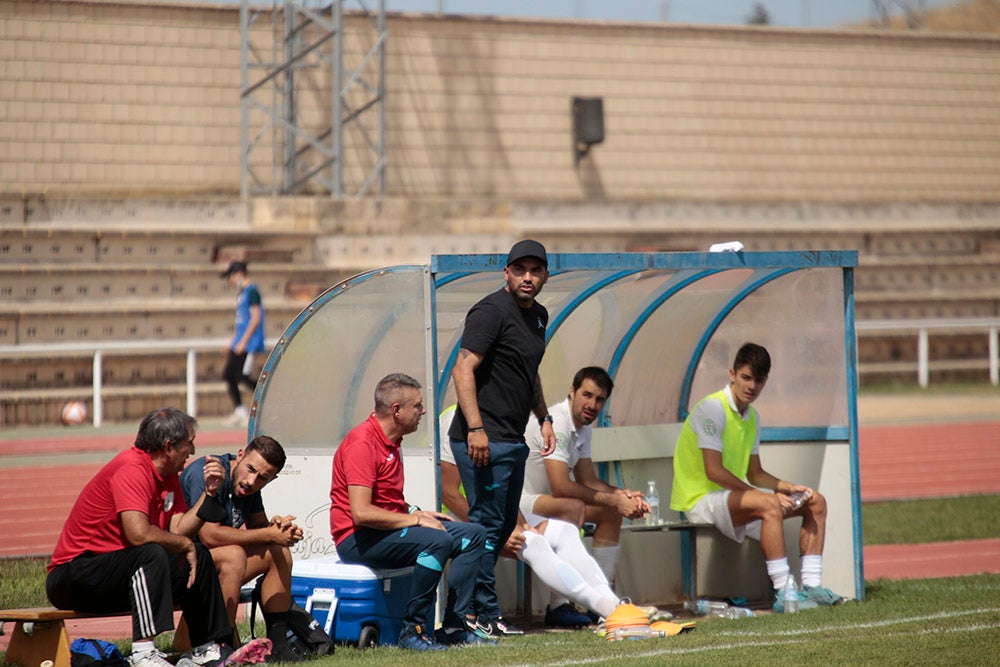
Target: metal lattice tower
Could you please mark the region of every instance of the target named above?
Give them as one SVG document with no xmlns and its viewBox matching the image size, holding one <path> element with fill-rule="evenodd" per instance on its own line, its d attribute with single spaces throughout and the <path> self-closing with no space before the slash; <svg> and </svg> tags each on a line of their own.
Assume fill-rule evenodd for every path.
<svg viewBox="0 0 1000 667">
<path fill-rule="evenodd" d="M 872 0 L 871 6 L 873 22 L 885 28 L 889 27 L 893 8 L 901 9 L 905 17 L 908 28 L 912 30 L 918 30 L 923 26 L 926 13 L 926 0 Z"/>
<path fill-rule="evenodd" d="M 385 193 L 385 0 L 375 0 L 377 7 L 369 10 L 372 0 L 271 0 L 271 4 L 241 0 L 240 15 L 241 45 L 241 196 L 311 194 L 361 196 Z M 353 23 L 347 50 L 344 26 L 345 5 L 355 5 L 359 23 Z M 350 186 L 345 189 L 345 136 L 350 138 L 351 159 Z M 370 36 L 370 43 L 359 50 L 356 46 Z"/>
</svg>

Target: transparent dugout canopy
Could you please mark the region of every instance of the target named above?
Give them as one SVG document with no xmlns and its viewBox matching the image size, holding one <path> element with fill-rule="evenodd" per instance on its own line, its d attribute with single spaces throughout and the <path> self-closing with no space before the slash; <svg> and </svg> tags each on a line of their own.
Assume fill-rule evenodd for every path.
<svg viewBox="0 0 1000 667">
<path fill-rule="evenodd" d="M 681 422 L 699 398 L 725 386 L 735 350 L 746 341 L 763 344 L 774 360 L 767 388 L 757 403 L 769 429 L 821 433 L 856 443 L 856 359 L 853 302 L 854 251 L 793 251 L 785 252 L 697 253 L 549 254 L 550 277 L 538 299 L 549 310 L 546 353 L 539 371 L 549 406 L 567 395 L 573 374 L 583 366 L 602 365 L 614 378 L 615 388 L 600 418 L 600 425 L 632 426 Z M 249 436 L 265 433 L 278 439 L 290 453 L 324 450 L 330 454 L 347 432 L 371 414 L 375 383 L 390 372 L 403 372 L 421 380 L 429 416 L 456 402 L 451 375 L 467 310 L 487 293 L 502 288 L 505 255 L 435 255 L 427 266 L 398 266 L 361 274 L 328 289 L 303 310 L 287 328 L 266 362 L 255 393 Z M 406 448 L 426 447 L 436 439 L 436 420 L 425 417 L 418 431 L 403 441 Z"/>
</svg>

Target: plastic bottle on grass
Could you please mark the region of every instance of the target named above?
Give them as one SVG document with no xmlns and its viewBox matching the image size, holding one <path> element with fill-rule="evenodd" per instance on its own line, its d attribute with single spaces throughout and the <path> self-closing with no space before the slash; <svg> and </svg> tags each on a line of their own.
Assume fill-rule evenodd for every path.
<svg viewBox="0 0 1000 667">
<path fill-rule="evenodd" d="M 731 606 L 725 611 L 724 617 L 731 620 L 736 620 L 736 619 L 753 617 L 754 615 L 751 609 L 745 607 Z"/>
<path fill-rule="evenodd" d="M 660 524 L 659 501 L 658 491 L 654 480 L 649 480 L 647 489 L 645 495 L 645 499 L 651 509 L 646 520 L 646 524 L 652 526 Z"/>
<path fill-rule="evenodd" d="M 622 640 L 636 640 L 654 638 L 661 638 L 665 636 L 665 632 L 661 630 L 654 630 L 648 627 L 638 626 L 632 627 L 616 628 L 608 633 L 607 638 L 609 641 Z"/>
<path fill-rule="evenodd" d="M 684 601 L 684 609 L 693 613 L 701 615 L 708 615 L 725 616 L 731 606 L 727 602 L 702 599 Z"/>
<path fill-rule="evenodd" d="M 783 599 L 783 613 L 795 613 L 799 611 L 799 595 L 794 576 L 790 574 L 781 592 Z"/>
</svg>

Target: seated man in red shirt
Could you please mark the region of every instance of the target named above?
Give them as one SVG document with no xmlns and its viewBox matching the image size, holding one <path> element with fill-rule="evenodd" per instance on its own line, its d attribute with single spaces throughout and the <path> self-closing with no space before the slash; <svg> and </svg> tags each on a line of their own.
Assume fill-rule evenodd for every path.
<svg viewBox="0 0 1000 667">
<path fill-rule="evenodd" d="M 397 568 L 413 566 L 411 593 L 398 643 L 401 648 L 423 651 L 447 649 L 447 645 L 493 643 L 477 633 L 472 601 L 477 572 L 484 554 L 486 533 L 482 526 L 453 521 L 444 513 L 423 510 L 408 504 L 403 497 L 404 471 L 400 448 L 403 436 L 416 431 L 425 410 L 418 381 L 407 375 L 396 373 L 382 379 L 375 389 L 375 410 L 369 418 L 350 432 L 337 449 L 333 462 L 330 519 L 332 536 L 341 560 L 377 568 Z M 430 615 L 437 587 L 447 559 L 451 559 L 448 577 L 449 592 L 442 627 L 436 634 L 429 634 L 433 621 Z"/>
<path fill-rule="evenodd" d="M 213 497 L 224 478 L 220 463 L 212 460 L 204 468 L 205 492 L 188 508 L 177 476 L 195 450 L 195 419 L 175 408 L 162 408 L 149 413 L 142 421 L 133 447 L 117 455 L 84 487 L 67 518 L 47 570 L 46 592 L 55 607 L 93 613 L 133 612 L 133 651 L 130 662 L 133 667 L 171 667 L 152 642 L 156 635 L 173 629 L 174 603 L 179 604 L 189 625 L 192 643 L 202 649 L 199 655 L 215 657 L 208 663 L 221 665 L 232 652 L 233 628 L 229 621 L 210 551 L 193 539 L 204 522 L 203 518 L 216 502 Z"/>
</svg>

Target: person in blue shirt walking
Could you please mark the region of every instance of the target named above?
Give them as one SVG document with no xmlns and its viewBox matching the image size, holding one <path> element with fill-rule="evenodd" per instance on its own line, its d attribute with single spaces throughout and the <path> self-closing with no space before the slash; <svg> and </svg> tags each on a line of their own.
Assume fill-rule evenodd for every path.
<svg viewBox="0 0 1000 667">
<path fill-rule="evenodd" d="M 255 356 L 264 352 L 265 313 L 260 293 L 255 284 L 249 281 L 247 273 L 247 263 L 240 261 L 233 261 L 219 276 L 226 279 L 239 290 L 235 316 L 235 331 L 227 353 L 223 374 L 234 409 L 232 414 L 225 423 L 231 426 L 247 426 L 249 419 L 249 412 L 242 403 L 239 386 L 243 384 L 253 390 L 257 381 L 248 375 L 254 366 Z"/>
</svg>

